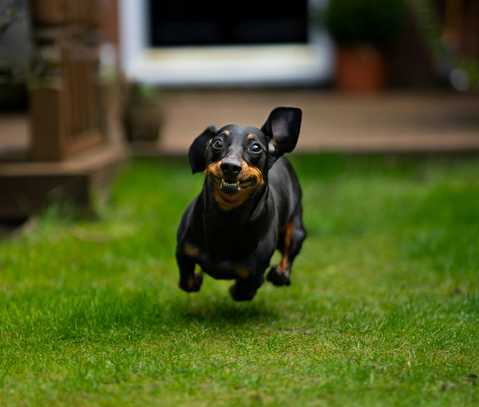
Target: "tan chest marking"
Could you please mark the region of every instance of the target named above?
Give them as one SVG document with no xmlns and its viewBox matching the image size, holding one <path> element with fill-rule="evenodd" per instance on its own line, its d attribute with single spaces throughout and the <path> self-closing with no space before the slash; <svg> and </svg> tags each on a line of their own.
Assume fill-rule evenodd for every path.
<svg viewBox="0 0 479 407">
<path fill-rule="evenodd" d="M 184 248 L 184 254 L 190 257 L 194 257 L 192 258 L 199 257 L 200 253 L 199 249 L 195 246 L 189 243 L 185 243 Z"/>
<path fill-rule="evenodd" d="M 250 270 L 247 267 L 243 266 L 239 266 L 237 269 L 237 273 L 239 278 L 242 279 L 246 279 L 248 278 L 250 274 Z"/>
</svg>

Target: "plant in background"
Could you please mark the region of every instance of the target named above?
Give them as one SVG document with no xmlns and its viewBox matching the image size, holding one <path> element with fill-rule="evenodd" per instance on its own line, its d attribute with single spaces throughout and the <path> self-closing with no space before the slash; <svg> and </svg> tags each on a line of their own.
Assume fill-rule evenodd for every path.
<svg viewBox="0 0 479 407">
<path fill-rule="evenodd" d="M 456 68 L 452 72 L 450 76 L 451 83 L 456 90 L 463 91 L 479 91 L 479 61 L 471 58 L 460 58 Z"/>
<path fill-rule="evenodd" d="M 342 46 L 361 46 L 366 45 L 378 47 L 386 45 L 397 38 L 404 26 L 404 22 L 407 15 L 407 9 L 404 0 L 330 0 L 329 6 L 326 11 L 325 17 L 325 21 L 330 33 L 336 42 Z"/>
<path fill-rule="evenodd" d="M 0 38 L 15 22 L 17 20 L 22 16 L 22 12 L 24 9 L 25 1 L 17 0 L 11 0 L 4 2 L 0 9 Z"/>
<path fill-rule="evenodd" d="M 26 0 L 0 0 L 0 110 L 22 110 L 26 108 L 27 100 L 27 94 L 25 84 L 28 74 L 30 50 L 29 46 L 24 44 L 28 38 L 27 18 L 26 9 L 27 4 Z"/>
<path fill-rule="evenodd" d="M 336 69 L 336 78 L 339 88 L 346 91 L 365 92 L 374 92 L 383 88 L 385 83 L 385 63 L 380 50 L 395 40 L 402 32 L 408 11 L 405 0 L 330 0 L 329 5 L 323 17 L 326 26 L 338 46 Z"/>
<path fill-rule="evenodd" d="M 127 91 L 126 98 L 123 109 L 123 124 L 127 141 L 131 143 L 154 143 L 158 142 L 163 122 L 163 100 L 157 87 L 148 84 L 140 83 L 132 83 L 127 86 Z"/>
<path fill-rule="evenodd" d="M 424 39 L 434 59 L 435 64 L 441 77 L 448 80 L 454 89 L 460 91 L 479 91 L 479 60 L 470 56 L 460 55 L 450 47 L 444 37 L 445 22 L 441 22 L 432 0 L 408 0 Z"/>
<path fill-rule="evenodd" d="M 4 0 L 0 7 L 0 84 L 11 83 L 15 83 L 22 79 L 25 69 L 25 63 L 19 56 L 18 49 L 13 49 L 13 47 L 10 43 L 12 39 L 7 35 L 10 29 L 13 29 L 15 25 L 26 19 L 25 10 L 25 1 L 21 0 Z"/>
</svg>

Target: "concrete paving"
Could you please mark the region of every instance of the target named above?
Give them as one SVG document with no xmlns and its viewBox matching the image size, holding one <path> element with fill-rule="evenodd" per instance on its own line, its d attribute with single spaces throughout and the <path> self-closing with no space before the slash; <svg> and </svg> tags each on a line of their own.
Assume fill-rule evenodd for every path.
<svg viewBox="0 0 479 407">
<path fill-rule="evenodd" d="M 436 152 L 479 151 L 479 95 L 464 95 L 449 93 L 421 93 L 399 92 L 370 96 L 346 95 L 330 92 L 294 90 L 285 91 L 247 90 L 218 91 L 199 91 L 165 92 L 163 96 L 163 110 L 164 124 L 162 128 L 160 141 L 156 144 L 136 144 L 135 151 L 142 155 L 168 155 L 185 154 L 193 138 L 209 124 L 220 126 L 229 123 L 260 126 L 272 108 L 281 105 L 300 106 L 304 112 L 302 130 L 297 150 L 312 152 L 322 151 L 363 153 L 368 152 Z M 29 135 L 28 117 L 18 116 L 0 116 L 0 160 L 11 160 L 27 156 Z"/>
<path fill-rule="evenodd" d="M 421 152 L 479 150 L 479 95 L 462 95 L 446 93 L 388 93 L 371 96 L 345 95 L 334 93 L 314 91 L 274 91 L 246 90 L 242 91 L 214 91 L 167 93 L 164 97 L 164 113 L 165 121 L 160 142 L 154 148 L 147 146 L 140 149 L 145 153 L 160 153 L 181 154 L 185 152 L 193 139 L 198 134 L 209 124 L 220 125 L 231 123 L 260 126 L 272 108 L 281 105 L 300 106 L 304 112 L 302 129 L 298 149 L 304 151 L 371 152 Z"/>
</svg>

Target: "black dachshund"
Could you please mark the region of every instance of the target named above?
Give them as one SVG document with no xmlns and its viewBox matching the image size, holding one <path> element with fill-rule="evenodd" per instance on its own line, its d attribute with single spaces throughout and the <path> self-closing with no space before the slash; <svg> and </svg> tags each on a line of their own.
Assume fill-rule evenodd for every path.
<svg viewBox="0 0 479 407">
<path fill-rule="evenodd" d="M 293 261 L 299 252 L 306 235 L 302 219 L 302 191 L 294 170 L 283 154 L 292 151 L 296 146 L 300 130 L 302 111 L 292 107 L 278 107 L 272 111 L 262 128 L 227 125 L 218 130 L 210 126 L 194 140 L 189 151 L 189 159 L 193 174 L 202 171 L 206 174 L 201 194 L 189 206 L 183 216 L 178 230 L 176 256 L 180 274 L 180 287 L 187 292 L 199 291 L 202 284 L 202 274 L 195 271 L 195 264 L 199 265 L 204 272 L 217 279 L 232 279 L 236 280 L 230 291 L 234 300 L 241 301 L 253 299 L 257 290 L 264 281 L 264 274 L 276 249 L 283 254 L 278 266 L 271 267 L 266 278 L 276 286 L 289 285 Z"/>
</svg>

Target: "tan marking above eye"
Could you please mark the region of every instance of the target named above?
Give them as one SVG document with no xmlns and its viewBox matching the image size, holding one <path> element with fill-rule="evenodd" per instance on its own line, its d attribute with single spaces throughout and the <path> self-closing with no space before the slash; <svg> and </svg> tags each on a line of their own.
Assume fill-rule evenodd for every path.
<svg viewBox="0 0 479 407">
<path fill-rule="evenodd" d="M 256 138 L 256 137 L 253 133 L 249 133 L 247 137 L 247 140 L 252 140 Z"/>
<path fill-rule="evenodd" d="M 230 131 L 228 130 L 223 130 L 222 133 L 223 134 L 227 136 L 231 135 L 230 134 Z"/>
</svg>

